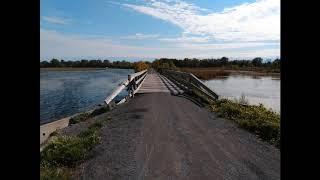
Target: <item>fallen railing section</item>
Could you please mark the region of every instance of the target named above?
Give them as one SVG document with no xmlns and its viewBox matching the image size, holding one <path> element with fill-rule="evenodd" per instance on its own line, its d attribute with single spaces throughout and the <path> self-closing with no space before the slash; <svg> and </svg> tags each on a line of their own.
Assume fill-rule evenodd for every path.
<svg viewBox="0 0 320 180">
<path fill-rule="evenodd" d="M 190 91 L 192 89 L 196 89 L 199 91 L 200 91 L 208 97 L 214 100 L 216 100 L 220 97 L 218 95 L 209 88 L 199 79 L 191 73 L 182 72 L 178 71 L 168 70 L 162 70 L 162 74 L 164 75 L 175 83 L 181 88 L 186 91 Z"/>
<path fill-rule="evenodd" d="M 141 86 L 147 74 L 147 70 L 145 70 L 132 74 L 128 75 L 128 79 L 119 84 L 119 86 L 106 98 L 104 102 L 107 104 L 110 104 L 115 97 L 126 88 L 127 88 L 128 94 L 126 97 L 121 100 L 118 104 L 120 104 L 124 102 L 130 97 L 134 96 L 134 95 L 138 90 Z"/>
</svg>

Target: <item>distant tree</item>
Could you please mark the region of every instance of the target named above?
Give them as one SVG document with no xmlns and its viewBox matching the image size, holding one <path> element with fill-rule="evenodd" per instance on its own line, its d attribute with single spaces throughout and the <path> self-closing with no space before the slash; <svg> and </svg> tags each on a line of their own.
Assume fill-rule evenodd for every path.
<svg viewBox="0 0 320 180">
<path fill-rule="evenodd" d="M 79 65 L 81 66 L 79 67 L 88 67 L 88 60 L 83 60 L 85 59 L 81 60 Z"/>
<path fill-rule="evenodd" d="M 106 67 L 110 67 L 110 61 L 108 60 L 104 60 L 103 62 L 103 66 Z"/>
<path fill-rule="evenodd" d="M 60 61 L 57 59 L 52 59 L 50 62 L 50 66 L 53 67 L 61 67 Z"/>
<path fill-rule="evenodd" d="M 280 59 L 275 59 L 272 63 L 272 67 L 275 68 L 280 68 Z"/>
<path fill-rule="evenodd" d="M 255 66 L 261 66 L 262 64 L 263 59 L 261 57 L 257 57 L 252 60 L 252 64 Z"/>
<path fill-rule="evenodd" d="M 41 61 L 43 62 L 40 62 L 40 67 L 42 68 L 49 67 L 49 62 L 45 61 Z"/>
<path fill-rule="evenodd" d="M 220 60 L 221 65 L 223 65 L 224 66 L 225 64 L 226 66 L 229 60 L 227 57 L 222 57 Z"/>
<path fill-rule="evenodd" d="M 148 69 L 148 65 L 144 62 L 142 61 L 137 62 L 133 63 L 133 67 L 135 71 L 135 72 L 139 72 L 144 70 L 147 69 Z"/>
</svg>

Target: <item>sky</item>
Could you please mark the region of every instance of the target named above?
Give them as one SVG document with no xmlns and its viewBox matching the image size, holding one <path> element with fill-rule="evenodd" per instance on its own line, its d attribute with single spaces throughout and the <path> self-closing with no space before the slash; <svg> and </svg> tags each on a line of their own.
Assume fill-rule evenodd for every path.
<svg viewBox="0 0 320 180">
<path fill-rule="evenodd" d="M 84 58 L 93 59 L 122 59 L 135 61 L 141 59 L 145 60 L 164 57 L 169 58 L 219 58 L 224 56 L 234 59 L 244 59 L 257 57 L 270 58 L 280 57 L 280 0 L 40 0 L 40 60 L 48 60 L 54 58 L 69 60 L 76 60 Z"/>
</svg>

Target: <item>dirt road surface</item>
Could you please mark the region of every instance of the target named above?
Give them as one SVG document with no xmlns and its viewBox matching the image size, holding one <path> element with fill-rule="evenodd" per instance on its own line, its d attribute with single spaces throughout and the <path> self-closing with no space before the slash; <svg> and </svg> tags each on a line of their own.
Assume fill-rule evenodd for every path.
<svg viewBox="0 0 320 180">
<path fill-rule="evenodd" d="M 99 117 L 104 118 L 111 117 L 112 121 L 102 128 L 102 142 L 92 151 L 91 158 L 77 167 L 75 179 L 94 179 L 98 180 L 107 179 L 150 179 L 154 180 L 159 179 L 209 180 L 220 179 L 280 179 L 280 151 L 267 143 L 260 140 L 252 134 L 238 127 L 231 121 L 219 118 L 214 114 L 184 98 L 170 95 L 169 93 L 150 93 L 137 95 L 134 99 Z"/>
</svg>

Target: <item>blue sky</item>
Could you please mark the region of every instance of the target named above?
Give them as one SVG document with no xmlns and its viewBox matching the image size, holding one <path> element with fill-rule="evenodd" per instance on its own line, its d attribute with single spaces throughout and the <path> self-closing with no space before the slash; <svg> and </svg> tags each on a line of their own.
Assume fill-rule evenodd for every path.
<svg viewBox="0 0 320 180">
<path fill-rule="evenodd" d="M 226 56 L 232 58 L 275 57 L 280 57 L 280 0 L 176 0 L 57 0 L 40 0 L 40 57 L 47 60 L 52 58 L 65 59 L 95 58 L 124 59 L 133 60 L 158 58 L 162 57 L 177 58 L 206 58 Z"/>
</svg>

